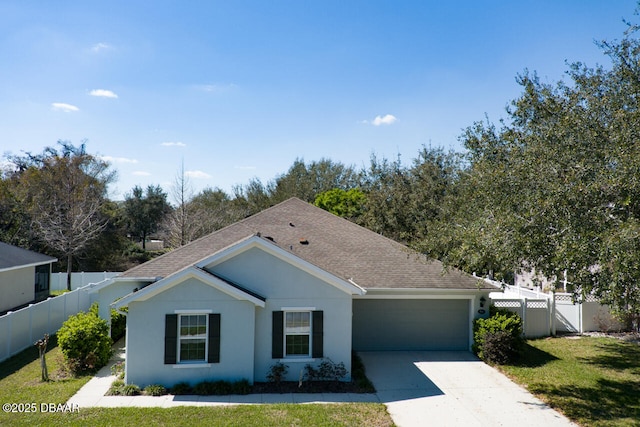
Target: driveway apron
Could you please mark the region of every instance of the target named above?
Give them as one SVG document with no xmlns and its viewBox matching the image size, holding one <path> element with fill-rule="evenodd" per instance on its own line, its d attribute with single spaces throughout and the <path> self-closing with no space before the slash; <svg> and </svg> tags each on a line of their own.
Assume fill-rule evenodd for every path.
<svg viewBox="0 0 640 427">
<path fill-rule="evenodd" d="M 478 360 L 473 354 L 466 352 L 412 351 L 398 352 L 363 352 L 359 354 L 365 366 L 367 376 L 374 384 L 380 401 L 386 405 L 393 420 L 399 427 L 424 426 L 543 426 L 576 426 L 561 414 L 551 408 L 493 368 Z"/>
</svg>

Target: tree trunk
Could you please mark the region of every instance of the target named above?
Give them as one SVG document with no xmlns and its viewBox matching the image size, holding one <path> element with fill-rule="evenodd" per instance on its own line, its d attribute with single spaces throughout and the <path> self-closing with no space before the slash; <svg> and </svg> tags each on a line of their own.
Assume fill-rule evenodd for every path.
<svg viewBox="0 0 640 427">
<path fill-rule="evenodd" d="M 67 290 L 71 292 L 71 285 L 72 265 L 72 255 L 68 253 L 67 260 Z"/>
</svg>

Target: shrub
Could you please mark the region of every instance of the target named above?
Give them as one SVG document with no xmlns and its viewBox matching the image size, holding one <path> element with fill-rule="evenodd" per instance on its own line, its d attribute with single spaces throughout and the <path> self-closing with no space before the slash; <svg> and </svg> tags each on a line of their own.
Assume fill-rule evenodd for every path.
<svg viewBox="0 0 640 427">
<path fill-rule="evenodd" d="M 249 394 L 251 391 L 251 386 L 248 380 L 244 379 L 242 380 L 232 382 L 224 380 L 212 381 L 204 381 L 199 383 L 194 386 L 192 392 L 198 395 L 218 395 L 241 394 Z"/>
<path fill-rule="evenodd" d="M 284 364 L 280 362 L 278 362 L 271 366 L 268 371 L 266 377 L 269 382 L 280 383 L 284 378 L 288 372 L 288 365 Z"/>
<path fill-rule="evenodd" d="M 171 393 L 175 395 L 185 395 L 190 394 L 192 393 L 192 389 L 190 385 L 188 383 L 184 382 L 180 382 L 171 387 Z"/>
<path fill-rule="evenodd" d="M 319 364 L 318 368 L 315 368 L 308 363 L 305 367 L 305 379 L 309 381 L 314 381 L 318 380 L 325 381 L 336 381 L 340 380 L 346 376 L 347 372 L 343 362 L 337 364 L 327 357 Z"/>
<path fill-rule="evenodd" d="M 111 347 L 112 343 L 107 322 L 97 315 L 98 307 L 94 302 L 89 312 L 81 312 L 68 318 L 57 333 L 58 343 L 64 356 L 65 362 L 70 371 L 76 375 L 84 372 L 95 371 L 107 363 L 112 353 Z"/>
<path fill-rule="evenodd" d="M 156 384 L 152 385 L 148 385 L 148 386 L 144 388 L 144 394 L 151 396 L 161 396 L 167 394 L 167 390 L 164 386 Z"/>
<path fill-rule="evenodd" d="M 124 379 L 124 370 L 125 366 L 124 362 L 120 361 L 112 365 L 110 369 L 112 375 L 116 376 L 119 379 Z"/>
<path fill-rule="evenodd" d="M 121 388 L 121 395 L 126 396 L 132 396 L 139 395 L 141 392 L 140 387 L 134 384 L 129 384 Z"/>
<path fill-rule="evenodd" d="M 125 335 L 126 327 L 126 315 L 119 312 L 114 309 L 111 309 L 111 337 L 114 342 L 118 341 L 121 338 Z"/>
<path fill-rule="evenodd" d="M 522 334 L 522 320 L 517 314 L 503 309 L 498 309 L 491 307 L 491 314 L 489 318 L 485 319 L 475 319 L 473 328 L 474 332 L 474 343 L 472 349 L 477 356 L 488 363 L 497 363 L 502 364 L 511 362 L 518 356 L 522 348 L 524 341 Z"/>
<path fill-rule="evenodd" d="M 106 395 L 110 395 L 112 396 L 117 395 L 121 395 L 121 391 L 125 384 L 123 380 L 114 380 L 106 394 Z"/>
<path fill-rule="evenodd" d="M 232 394 L 245 395 L 251 393 L 251 386 L 248 380 L 244 379 L 232 383 Z"/>
</svg>

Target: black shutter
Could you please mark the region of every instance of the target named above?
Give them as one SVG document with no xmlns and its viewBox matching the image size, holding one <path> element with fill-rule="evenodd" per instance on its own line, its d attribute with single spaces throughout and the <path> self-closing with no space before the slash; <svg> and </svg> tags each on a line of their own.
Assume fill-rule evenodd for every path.
<svg viewBox="0 0 640 427">
<path fill-rule="evenodd" d="M 164 361 L 165 364 L 177 364 L 177 334 L 178 330 L 177 323 L 178 314 L 166 314 L 165 319 L 165 338 Z"/>
<path fill-rule="evenodd" d="M 312 358 L 323 358 L 323 311 L 313 311 L 312 314 L 313 315 L 312 320 Z"/>
<path fill-rule="evenodd" d="M 284 315 L 283 311 L 272 311 L 272 358 L 276 359 L 283 358 L 284 323 L 283 325 Z"/>
<path fill-rule="evenodd" d="M 220 314 L 209 314 L 208 348 L 208 363 L 220 363 Z"/>
</svg>

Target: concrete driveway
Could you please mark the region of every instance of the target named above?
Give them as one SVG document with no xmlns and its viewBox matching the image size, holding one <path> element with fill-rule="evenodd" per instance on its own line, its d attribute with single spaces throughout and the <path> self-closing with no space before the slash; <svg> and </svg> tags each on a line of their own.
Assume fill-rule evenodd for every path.
<svg viewBox="0 0 640 427">
<path fill-rule="evenodd" d="M 547 427 L 562 426 L 576 426 L 565 417 L 549 407 L 495 369 L 478 360 L 472 353 L 463 352 L 411 351 L 407 352 L 363 352 L 359 354 L 365 366 L 367 376 L 374 384 L 380 401 L 386 405 L 393 420 L 399 427 L 422 426 L 543 426 Z"/>
</svg>

